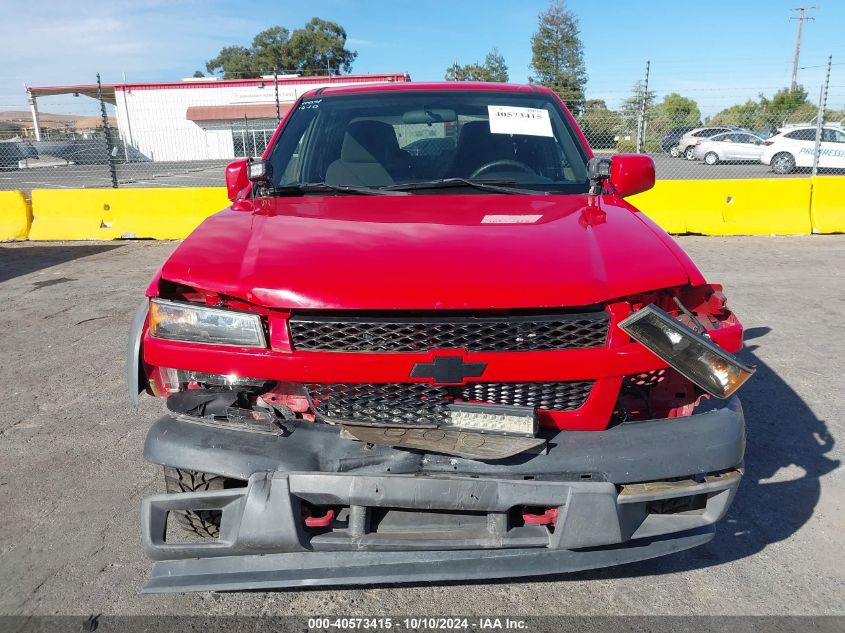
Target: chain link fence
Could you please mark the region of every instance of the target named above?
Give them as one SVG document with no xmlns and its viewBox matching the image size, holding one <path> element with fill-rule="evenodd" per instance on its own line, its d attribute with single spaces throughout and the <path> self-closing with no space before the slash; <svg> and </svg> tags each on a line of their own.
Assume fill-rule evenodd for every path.
<svg viewBox="0 0 845 633">
<path fill-rule="evenodd" d="M 759 112 L 747 117 L 742 115 L 713 117 L 705 124 L 686 115 L 670 116 L 656 112 L 642 117 L 626 117 L 621 113 L 586 111 L 578 120 L 595 154 L 644 153 L 654 158 L 658 179 L 709 179 L 777 177 L 806 177 L 812 174 L 814 163 L 818 174 L 845 175 L 845 112 L 830 112 L 820 126 L 817 115 L 804 110 Z"/>
<path fill-rule="evenodd" d="M 96 92 L 39 97 L 40 134 L 35 134 L 31 112 L 18 105 L 0 106 L 0 190 L 30 190 L 38 188 L 178 187 L 223 186 L 225 165 L 235 158 L 261 155 L 279 121 L 300 94 L 313 86 L 294 86 L 298 78 L 281 81 L 271 76 L 216 86 L 210 79 L 162 84 L 154 89 L 144 84 L 110 86 L 103 104 L 107 112 L 105 126 Z M 641 152 L 654 157 L 658 179 L 801 178 L 813 173 L 845 175 L 845 106 L 840 110 L 804 100 L 784 110 L 752 101 L 730 107 L 730 95 L 724 94 L 722 108 L 707 107 L 716 114 L 702 116 L 697 110 L 671 109 L 668 97 L 661 102 L 644 90 L 646 103 L 631 97 L 615 108 L 608 108 L 604 101 L 588 99 L 585 110 L 576 117 L 596 155 Z M 845 101 L 845 86 L 832 86 L 823 96 L 827 105 Z"/>
</svg>

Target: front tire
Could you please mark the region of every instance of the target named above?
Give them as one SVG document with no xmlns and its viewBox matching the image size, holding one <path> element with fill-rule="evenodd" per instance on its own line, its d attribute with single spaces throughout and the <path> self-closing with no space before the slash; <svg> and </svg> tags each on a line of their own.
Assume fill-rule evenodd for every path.
<svg viewBox="0 0 845 633">
<path fill-rule="evenodd" d="M 165 466 L 164 470 L 165 488 L 167 493 L 175 493 L 200 491 L 221 490 L 225 488 L 226 479 L 222 476 L 195 471 L 179 469 Z M 195 511 L 177 511 L 171 512 L 182 529 L 205 538 L 217 538 L 219 534 L 220 522 L 222 511 L 216 510 L 199 510 Z"/>
<path fill-rule="evenodd" d="M 688 146 L 684 151 L 684 157 L 688 160 L 694 160 L 694 146 Z"/>
<path fill-rule="evenodd" d="M 708 165 L 716 165 L 719 161 L 718 155 L 714 152 L 708 152 L 704 157 L 704 162 Z"/>
<path fill-rule="evenodd" d="M 777 174 L 788 174 L 794 171 L 796 165 L 794 157 L 789 152 L 783 152 L 775 155 L 771 161 L 772 171 Z"/>
<path fill-rule="evenodd" d="M 669 151 L 670 156 L 674 158 L 677 158 L 681 156 L 680 150 L 679 150 L 678 146 L 672 146 Z"/>
</svg>

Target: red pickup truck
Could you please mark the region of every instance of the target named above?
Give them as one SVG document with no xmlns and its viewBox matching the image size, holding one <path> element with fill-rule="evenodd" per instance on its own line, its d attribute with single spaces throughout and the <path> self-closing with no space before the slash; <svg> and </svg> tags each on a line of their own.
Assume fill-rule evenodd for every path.
<svg viewBox="0 0 845 633">
<path fill-rule="evenodd" d="M 166 493 L 142 501 L 144 551 L 155 561 L 147 591 L 230 590 L 298 586 L 493 578 L 567 572 L 652 558 L 706 543 L 732 501 L 742 474 L 745 439 L 743 412 L 734 392 L 754 372 L 733 355 L 742 347 L 742 326 L 728 307 L 720 286 L 709 284 L 673 239 L 623 198 L 654 186 L 654 165 L 645 155 L 595 158 L 567 108 L 553 92 L 535 85 L 414 83 L 324 88 L 307 93 L 294 104 L 260 160 L 236 160 L 225 171 L 231 206 L 203 222 L 170 256 L 151 281 L 131 329 L 128 375 L 133 402 L 144 392 L 165 399 L 167 412 L 148 432 L 144 458 L 163 467 Z"/>
</svg>

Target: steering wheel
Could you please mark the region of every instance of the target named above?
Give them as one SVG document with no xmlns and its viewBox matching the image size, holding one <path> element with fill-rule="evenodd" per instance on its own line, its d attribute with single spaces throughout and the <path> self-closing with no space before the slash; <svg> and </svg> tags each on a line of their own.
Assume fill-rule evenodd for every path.
<svg viewBox="0 0 845 633">
<path fill-rule="evenodd" d="M 523 172 L 533 175 L 537 174 L 531 167 L 524 163 L 519 161 L 507 159 L 500 159 L 485 164 L 476 169 L 469 177 L 472 178 L 476 178 L 490 171 L 495 171 L 496 168 L 501 167 L 511 167 Z"/>
</svg>

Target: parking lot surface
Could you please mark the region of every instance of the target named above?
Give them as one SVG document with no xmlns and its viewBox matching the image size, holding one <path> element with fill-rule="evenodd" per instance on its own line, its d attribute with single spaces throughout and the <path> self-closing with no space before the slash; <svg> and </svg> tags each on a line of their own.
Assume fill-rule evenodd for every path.
<svg viewBox="0 0 845 633">
<path fill-rule="evenodd" d="M 195 187 L 224 186 L 224 168 L 228 161 L 184 161 L 180 162 L 156 162 L 117 164 L 116 169 L 119 187 L 124 188 L 153 187 Z M 0 171 L 0 190 L 22 190 L 28 192 L 33 189 L 110 188 L 112 183 L 108 165 L 59 165 L 59 166 Z M 702 162 L 670 157 L 666 154 L 653 155 L 658 179 L 692 179 L 787 178 L 808 178 L 809 169 L 787 175 L 775 175 L 767 165 L 734 163 L 707 165 Z M 832 173 L 842 175 L 841 169 Z M 610 154 L 602 150 L 601 155 Z"/>
<path fill-rule="evenodd" d="M 124 375 L 126 337 L 131 317 L 153 272 L 175 246 L 174 242 L 25 243 L 0 246 L 0 324 L 2 347 L 0 412 L 0 614 L 130 614 L 361 615 L 738 614 L 845 614 L 845 491 L 843 472 L 845 337 L 845 236 L 723 238 L 685 237 L 679 240 L 711 281 L 724 283 L 732 306 L 747 326 L 747 348 L 742 357 L 759 369 L 741 393 L 748 422 L 747 473 L 734 504 L 711 544 L 674 556 L 620 567 L 563 576 L 495 582 L 225 594 L 139 595 L 150 566 L 141 551 L 139 517 L 140 498 L 163 490 L 161 472 L 141 459 L 144 438 L 151 421 L 164 409 L 160 401 L 145 397 L 137 413 L 127 402 Z"/>
</svg>

